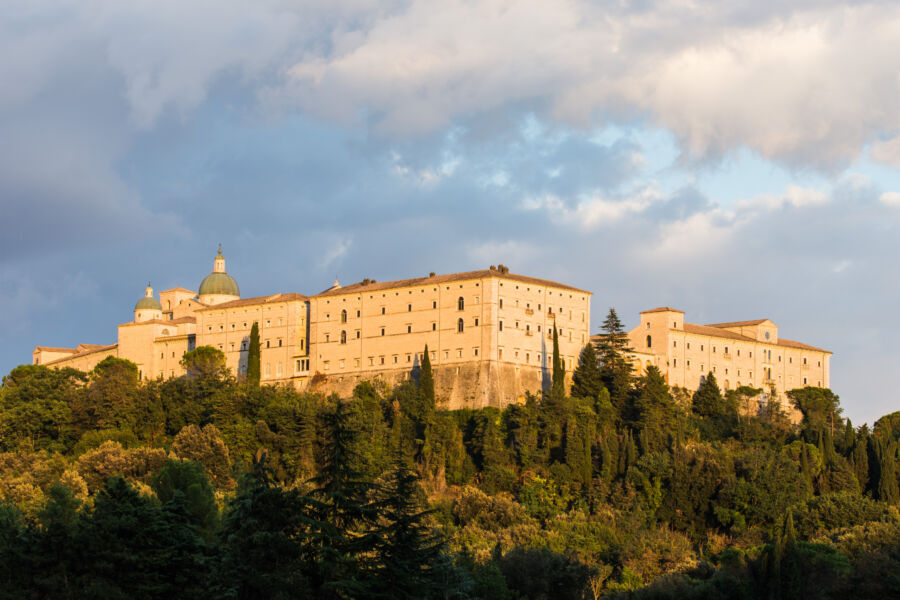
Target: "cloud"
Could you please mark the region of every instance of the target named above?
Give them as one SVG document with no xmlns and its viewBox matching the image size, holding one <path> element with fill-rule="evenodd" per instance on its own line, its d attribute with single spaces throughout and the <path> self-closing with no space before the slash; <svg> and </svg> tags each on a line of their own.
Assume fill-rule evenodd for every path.
<svg viewBox="0 0 900 600">
<path fill-rule="evenodd" d="M 900 207 L 900 193 L 896 192 L 885 192 L 880 195 L 880 199 L 881 203 L 887 206 L 894 207 Z"/>
<path fill-rule="evenodd" d="M 900 167 L 900 135 L 887 140 L 879 141 L 873 143 L 869 154 L 874 161 L 890 166 L 896 167 Z"/>
<path fill-rule="evenodd" d="M 883 132 L 900 128 L 895 102 L 900 95 L 900 83 L 895 76 L 900 59 L 900 7 L 881 3 L 850 8 L 839 4 L 791 8 L 760 4 L 752 15 L 723 4 L 717 8 L 660 2 L 636 11 L 575 1 L 554 3 L 490 1 L 477 4 L 453 0 L 437 3 L 415 0 L 406 7 L 372 19 L 362 28 L 334 27 L 331 45 L 308 52 L 286 71 L 287 81 L 271 93 L 314 113 L 351 125 L 362 116 L 384 134 L 405 136 L 437 130 L 466 115 L 524 103 L 561 122 L 591 124 L 597 117 L 626 120 L 645 116 L 678 136 L 690 158 L 715 157 L 743 145 L 788 164 L 830 169 L 851 162 L 869 140 Z"/>
</svg>

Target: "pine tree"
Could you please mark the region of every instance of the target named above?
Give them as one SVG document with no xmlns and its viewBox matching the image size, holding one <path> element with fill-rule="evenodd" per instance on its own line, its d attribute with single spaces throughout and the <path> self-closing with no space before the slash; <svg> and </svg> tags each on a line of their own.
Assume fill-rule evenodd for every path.
<svg viewBox="0 0 900 600">
<path fill-rule="evenodd" d="M 601 376 L 603 384 L 609 392 L 611 403 L 621 416 L 627 404 L 633 383 L 633 370 L 631 362 L 627 359 L 626 354 L 630 349 L 628 343 L 628 337 L 623 325 L 619 319 L 614 308 L 610 308 L 609 312 L 602 326 L 603 333 L 597 343 Z"/>
<path fill-rule="evenodd" d="M 251 328 L 249 346 L 247 358 L 247 373 L 246 371 L 247 382 L 252 385 L 259 385 L 261 377 L 260 362 L 261 353 L 260 352 L 260 344 L 258 323 L 254 322 Z"/>
<path fill-rule="evenodd" d="M 419 381 L 419 385 L 423 399 L 426 405 L 432 411 L 435 407 L 435 393 L 433 373 L 429 354 L 428 345 L 426 344 L 424 350 L 421 366 L 421 373 Z"/>
<path fill-rule="evenodd" d="M 367 578 L 371 576 L 371 559 L 375 544 L 374 528 L 378 515 L 375 504 L 367 497 L 374 486 L 358 470 L 359 457 L 356 451 L 358 433 L 353 423 L 353 417 L 349 403 L 338 400 L 334 409 L 325 414 L 326 443 L 323 452 L 323 463 L 318 475 L 309 481 L 316 487 L 310 494 L 313 499 L 312 514 L 318 530 L 313 533 L 316 571 L 311 583 L 321 598 L 358 597 L 365 588 Z"/>
<path fill-rule="evenodd" d="M 374 576 L 376 580 L 374 594 L 382 593 L 384 598 L 414 599 L 442 598 L 442 574 L 440 570 L 440 560 L 444 546 L 443 538 L 427 523 L 430 512 L 421 508 L 424 503 L 423 496 L 416 474 L 408 467 L 402 457 L 398 457 L 393 470 L 385 487 L 380 511 L 385 524 L 379 529 L 376 550 L 378 558 Z"/>
<path fill-rule="evenodd" d="M 558 405 L 565 397 L 565 369 L 563 361 L 560 355 L 558 337 L 558 331 L 554 323 L 553 330 L 553 352 L 552 375 L 552 381 L 550 393 L 551 402 Z"/>
<path fill-rule="evenodd" d="M 867 431 L 861 430 L 851 451 L 850 460 L 852 467 L 860 486 L 860 490 L 863 492 L 867 491 L 870 479 L 870 467 L 868 447 L 869 443 L 868 438 Z"/>
<path fill-rule="evenodd" d="M 596 401 L 604 387 L 598 361 L 596 349 L 592 342 L 588 342 L 582 350 L 579 357 L 579 363 L 573 373 L 572 380 L 571 397 L 588 398 Z"/>
<path fill-rule="evenodd" d="M 240 599 L 263 598 L 304 598 L 309 596 L 306 574 L 312 571 L 312 561 L 308 551 L 310 539 L 309 499 L 302 497 L 297 490 L 285 490 L 273 484 L 270 470 L 266 465 L 266 452 L 261 452 L 250 473 L 243 478 L 237 494 L 230 502 L 219 536 L 221 540 L 213 597 L 227 597 Z"/>
</svg>

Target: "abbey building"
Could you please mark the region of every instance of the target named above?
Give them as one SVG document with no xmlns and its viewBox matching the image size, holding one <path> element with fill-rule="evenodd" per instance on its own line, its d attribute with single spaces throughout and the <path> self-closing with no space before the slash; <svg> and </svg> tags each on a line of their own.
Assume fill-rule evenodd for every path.
<svg viewBox="0 0 900 600">
<path fill-rule="evenodd" d="M 38 346 L 33 352 L 33 363 L 88 370 L 109 355 L 136 362 L 143 378 L 171 377 L 185 373 L 180 361 L 184 353 L 198 346 L 211 346 L 224 352 L 228 366 L 238 377 L 246 373 L 251 325 L 258 323 L 261 349 L 261 377 L 263 383 L 284 383 L 347 395 L 360 380 L 381 379 L 392 385 L 404 380 L 420 365 L 427 344 L 434 373 L 438 403 L 448 408 L 502 406 L 522 399 L 527 391 L 538 392 L 549 384 L 552 361 L 552 329 L 557 328 L 560 352 L 570 377 L 589 335 L 591 293 L 571 286 L 511 273 L 503 265 L 483 270 L 386 282 L 368 279 L 342 287 L 339 283 L 318 294 L 283 293 L 242 299 L 237 282 L 227 272 L 221 250 L 214 260 L 213 270 L 201 283 L 197 292 L 182 288 L 161 291 L 158 300 L 149 286 L 134 308 L 134 320 L 118 326 L 118 343 L 104 346 L 83 344 L 71 349 Z"/>
<path fill-rule="evenodd" d="M 143 379 L 183 375 L 182 354 L 200 345 L 221 349 L 232 372 L 239 377 L 246 373 L 250 331 L 254 323 L 258 325 L 261 349 L 261 382 L 280 383 L 348 395 L 359 381 L 380 379 L 391 385 L 404 381 L 421 363 L 426 344 L 433 369 L 438 403 L 447 408 L 504 406 L 550 386 L 553 329 L 557 328 L 560 351 L 569 378 L 577 363 L 580 352 L 589 339 L 591 292 L 555 282 L 510 273 L 506 267 L 385 282 L 368 279 L 342 287 L 338 282 L 318 294 L 282 293 L 242 299 L 237 281 L 227 273 L 221 249 L 196 292 L 180 287 L 162 291 L 157 298 L 149 285 L 134 308 L 134 319 L 118 326 L 118 343 L 107 345 L 82 344 L 74 348 L 36 347 L 32 363 L 89 370 L 109 355 L 136 362 Z M 651 364 L 660 369 L 669 385 L 696 389 L 703 377 L 712 372 L 725 390 L 745 385 L 781 393 L 804 386 L 829 387 L 831 352 L 779 336 L 778 327 L 768 319 L 698 326 L 684 321 L 684 312 L 666 307 L 641 312 L 639 325 L 629 332 L 630 357 L 639 375 Z"/>
</svg>

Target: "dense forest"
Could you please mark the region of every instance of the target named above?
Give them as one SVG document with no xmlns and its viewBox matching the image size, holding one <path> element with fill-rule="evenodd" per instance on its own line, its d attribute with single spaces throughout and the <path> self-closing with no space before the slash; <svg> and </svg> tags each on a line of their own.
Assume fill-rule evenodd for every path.
<svg viewBox="0 0 900 600">
<path fill-rule="evenodd" d="M 745 387 L 723 393 L 711 374 L 696 392 L 670 388 L 656 368 L 636 375 L 625 357 L 627 339 L 613 310 L 609 312 L 600 344 L 584 347 L 570 387 L 555 351 L 550 388 L 504 409 L 437 410 L 428 350 L 408 381 L 392 390 L 377 380 L 360 382 L 349 399 L 261 384 L 253 364 L 245 381 L 234 380 L 220 351 L 203 346 L 184 355 L 185 376 L 140 382 L 135 364 L 108 357 L 89 373 L 31 365 L 14 368 L 0 387 L 0 598 L 482 598 L 486 599 L 703 598 L 900 598 L 900 492 L 897 473 L 900 411 L 857 429 L 843 416 L 838 397 L 827 389 L 806 387 L 780 397 Z M 802 422 L 793 426 L 783 411 L 788 405 L 802 412 Z"/>
</svg>

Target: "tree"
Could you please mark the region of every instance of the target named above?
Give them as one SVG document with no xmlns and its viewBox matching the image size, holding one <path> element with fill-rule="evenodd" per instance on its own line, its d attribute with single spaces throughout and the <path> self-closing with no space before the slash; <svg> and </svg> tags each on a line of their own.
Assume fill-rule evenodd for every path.
<svg viewBox="0 0 900 600">
<path fill-rule="evenodd" d="M 74 542 L 85 559 L 80 565 L 76 597 L 133 598 L 164 597 L 202 597 L 208 582 L 204 544 L 190 526 L 179 496 L 159 507 L 140 494 L 121 477 L 113 477 L 95 498 L 93 510 L 79 520 Z"/>
<path fill-rule="evenodd" d="M 624 415 L 633 383 L 633 367 L 625 354 L 630 350 L 627 334 L 613 307 L 609 312 L 602 326 L 603 333 L 597 343 L 601 376 L 603 383 L 610 395 L 610 401 L 620 415 Z"/>
<path fill-rule="evenodd" d="M 219 383 L 223 382 L 231 375 L 226 363 L 226 358 L 223 352 L 211 346 L 201 346 L 185 353 L 179 363 L 186 370 L 187 378 Z"/>
<path fill-rule="evenodd" d="M 220 488 L 231 488 L 234 483 L 230 476 L 231 466 L 228 447 L 223 440 L 220 432 L 214 425 L 209 424 L 201 428 L 195 425 L 189 425 L 181 430 L 176 436 L 173 442 L 172 450 L 178 457 L 198 462 L 204 465 L 213 483 Z"/>
<path fill-rule="evenodd" d="M 82 393 L 82 384 L 88 379 L 86 374 L 71 368 L 54 369 L 41 365 L 24 365 L 15 368 L 4 377 L 0 393 L 0 449 L 11 451 L 21 442 L 27 441 L 28 445 L 36 449 L 62 450 L 65 445 L 64 430 L 71 417 L 70 405 L 76 396 Z"/>
<path fill-rule="evenodd" d="M 109 356 L 98 363 L 90 373 L 90 381 L 85 393 L 76 397 L 76 402 L 72 405 L 74 423 L 80 432 L 92 429 L 133 429 L 139 419 L 138 403 L 139 387 L 139 370 L 136 364 L 130 361 Z"/>
<path fill-rule="evenodd" d="M 578 364 L 572 375 L 573 383 L 571 389 L 571 396 L 596 400 L 604 389 L 601 371 L 600 371 L 596 349 L 593 343 L 589 341 L 581 351 Z"/>
<path fill-rule="evenodd" d="M 250 385 L 259 385 L 261 376 L 260 363 L 260 344 L 258 323 L 254 322 L 251 328 L 248 353 L 247 358 L 247 371 L 246 375 L 247 381 Z"/>
<path fill-rule="evenodd" d="M 201 463 L 187 460 L 183 461 L 167 460 L 163 466 L 153 477 L 151 486 L 161 502 L 165 503 L 173 500 L 176 494 L 184 495 L 185 510 L 191 522 L 206 538 L 210 539 L 218 522 L 218 509 L 215 499 L 214 490 Z"/>
<path fill-rule="evenodd" d="M 841 414 L 842 410 L 839 405 L 839 397 L 829 389 L 816 387 L 806 387 L 800 389 L 788 390 L 787 395 L 793 404 L 803 415 L 802 427 L 807 441 L 816 441 L 821 433 L 827 428 L 833 434 L 834 428 L 842 426 Z"/>
<path fill-rule="evenodd" d="M 709 373 L 701 382 L 692 399 L 692 411 L 696 414 L 705 417 L 717 417 L 725 415 L 727 406 L 724 398 L 713 374 Z"/>
<path fill-rule="evenodd" d="M 551 402 L 559 404 L 565 397 L 565 369 L 563 361 L 560 355 L 558 337 L 558 331 L 554 323 L 553 328 L 553 352 L 552 375 L 550 394 Z"/>
<path fill-rule="evenodd" d="M 650 365 L 647 369 L 646 375 L 641 379 L 640 386 L 636 393 L 634 422 L 641 434 L 642 452 L 660 451 L 666 449 L 670 432 L 675 424 L 675 409 L 669 392 L 669 388 L 658 368 Z"/>
<path fill-rule="evenodd" d="M 311 596 L 306 576 L 312 569 L 308 548 L 313 523 L 309 516 L 309 501 L 295 489 L 283 489 L 273 484 L 266 463 L 266 455 L 263 451 L 253 466 L 252 471 L 243 478 L 236 497 L 231 501 L 224 518 L 220 537 L 221 541 L 220 558 L 217 567 L 215 596 L 251 600 L 258 598 L 307 598 Z"/>
<path fill-rule="evenodd" d="M 421 373 L 419 383 L 421 393 L 426 404 L 433 410 L 435 406 L 435 397 L 434 378 L 429 354 L 428 345 L 426 344 L 424 350 L 421 366 Z"/>
<path fill-rule="evenodd" d="M 418 478 L 402 458 L 398 458 L 385 488 L 380 510 L 384 523 L 379 529 L 376 547 L 378 558 L 375 574 L 376 586 L 385 597 L 414 599 L 443 598 L 443 593 L 439 569 L 444 543 L 441 537 L 427 522 L 431 511 L 423 510 L 424 496 L 418 484 Z"/>
<path fill-rule="evenodd" d="M 325 413 L 324 418 L 326 441 L 323 450 L 323 462 L 318 475 L 308 482 L 315 486 L 311 493 L 311 514 L 314 524 L 311 540 L 314 568 L 309 582 L 321 598 L 357 597 L 365 589 L 367 580 L 371 577 L 371 561 L 376 542 L 374 527 L 378 517 L 375 505 L 369 497 L 374 485 L 359 472 L 357 465 L 360 459 L 355 449 L 359 432 L 355 429 L 350 403 L 337 400 L 333 409 Z"/>
</svg>

